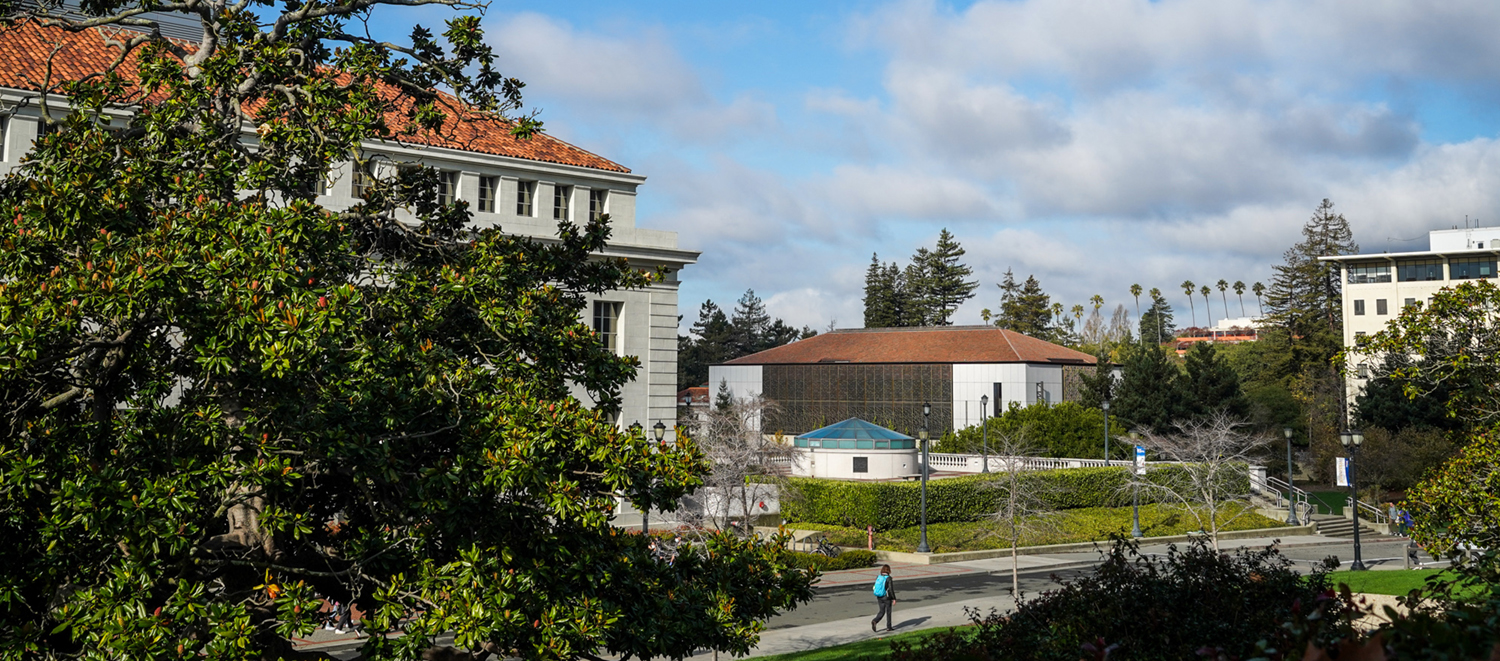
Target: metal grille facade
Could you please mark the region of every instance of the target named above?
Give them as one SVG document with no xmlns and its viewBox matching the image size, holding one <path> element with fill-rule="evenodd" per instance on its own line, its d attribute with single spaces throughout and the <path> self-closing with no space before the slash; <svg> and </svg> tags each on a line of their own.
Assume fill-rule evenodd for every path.
<svg viewBox="0 0 1500 661">
<path fill-rule="evenodd" d="M 1075 402 L 1080 401 L 1082 392 L 1083 384 L 1082 376 L 1097 369 L 1095 366 L 1073 365 L 1062 365 L 1062 401 L 1069 402 Z"/>
<path fill-rule="evenodd" d="M 929 431 L 934 438 L 951 429 L 953 419 L 953 391 L 952 366 L 948 364 L 832 364 L 764 365 L 762 375 L 763 395 L 778 405 L 779 410 L 767 418 L 766 431 L 801 434 L 854 417 L 915 437 L 923 426 L 922 404 L 931 404 Z"/>
</svg>

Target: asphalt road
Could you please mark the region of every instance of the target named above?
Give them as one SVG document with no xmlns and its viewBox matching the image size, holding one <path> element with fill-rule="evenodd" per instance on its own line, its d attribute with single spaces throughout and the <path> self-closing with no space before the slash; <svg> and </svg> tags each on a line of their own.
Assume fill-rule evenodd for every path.
<svg viewBox="0 0 1500 661">
<path fill-rule="evenodd" d="M 894 620 L 899 629 L 921 628 L 923 618 L 903 618 L 901 611 L 919 607 L 968 602 L 981 598 L 1008 594 L 1011 587 L 1011 576 L 1008 570 L 991 572 L 983 571 L 964 574 L 917 579 L 896 577 L 898 598 Z M 818 589 L 812 601 L 770 620 L 767 629 L 775 630 L 816 625 L 860 616 L 873 617 L 877 607 L 868 585 L 857 584 L 832 588 Z M 1053 577 L 1066 581 L 1088 574 L 1092 569 L 1078 564 L 1099 560 L 1096 553 L 1077 553 L 1065 558 L 1072 566 L 1059 569 L 1045 567 L 1020 571 L 1020 588 L 1024 594 L 1034 594 L 1056 587 Z M 1332 555 L 1342 561 L 1341 569 L 1347 569 L 1353 557 L 1353 541 L 1330 539 L 1328 543 L 1281 548 L 1282 555 L 1293 561 L 1295 570 L 1306 573 Z M 1366 565 L 1375 568 L 1403 568 L 1405 540 L 1377 541 L 1362 543 L 1362 558 Z M 354 658 L 354 649 L 341 649 L 332 654 L 339 658 Z M 1142 548 L 1143 553 L 1165 553 L 1164 545 Z M 1423 564 L 1430 566 L 1431 559 L 1422 555 Z"/>
</svg>

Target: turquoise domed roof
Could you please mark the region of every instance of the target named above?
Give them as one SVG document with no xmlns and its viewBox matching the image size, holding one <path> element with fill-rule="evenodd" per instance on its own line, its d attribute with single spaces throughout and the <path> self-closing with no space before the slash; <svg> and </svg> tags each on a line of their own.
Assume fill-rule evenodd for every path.
<svg viewBox="0 0 1500 661">
<path fill-rule="evenodd" d="M 795 437 L 797 447 L 806 447 L 832 449 L 915 449 L 915 440 L 911 437 L 858 418 L 851 418 Z"/>
</svg>

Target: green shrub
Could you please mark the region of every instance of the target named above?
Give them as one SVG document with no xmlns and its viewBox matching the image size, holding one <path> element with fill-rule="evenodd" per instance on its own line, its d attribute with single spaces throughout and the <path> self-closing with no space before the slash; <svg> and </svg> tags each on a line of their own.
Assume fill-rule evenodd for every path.
<svg viewBox="0 0 1500 661">
<path fill-rule="evenodd" d="M 822 571 L 832 571 L 848 569 L 866 568 L 874 564 L 877 557 L 875 553 L 867 550 L 848 550 L 835 557 L 831 557 L 814 553 L 792 552 L 792 561 L 796 566 L 806 568 L 816 568 Z"/>
<path fill-rule="evenodd" d="M 920 483 L 916 481 L 894 482 L 855 482 L 827 479 L 795 478 L 789 481 L 789 491 L 782 499 L 782 514 L 788 521 L 816 523 L 861 528 L 872 526 L 879 532 L 918 525 L 920 518 Z M 1029 472 L 1021 478 L 1031 491 L 1047 494 L 1052 509 L 1063 510 L 1091 507 L 1114 507 L 1126 505 L 1130 500 L 1128 467 L 1102 467 Z M 972 475 L 928 481 L 928 523 L 975 521 L 997 512 L 1006 493 L 998 475 Z M 1185 471 L 1171 466 L 1153 469 L 1147 478 L 1157 483 L 1182 479 Z M 1242 491 L 1248 492 L 1248 475 Z"/>
<path fill-rule="evenodd" d="M 1085 406 L 1076 402 L 1040 403 L 1022 407 L 1013 401 L 1002 415 L 987 419 L 989 441 L 993 441 L 1000 434 L 1024 434 L 1040 456 L 1048 457 L 1103 458 L 1104 414 L 1098 409 Z M 975 425 L 955 432 L 947 432 L 935 443 L 934 452 L 979 453 L 984 440 L 981 426 Z M 1126 459 L 1132 455 L 1132 449 L 1126 435 L 1129 430 L 1116 419 L 1111 423 L 1111 459 Z"/>
</svg>

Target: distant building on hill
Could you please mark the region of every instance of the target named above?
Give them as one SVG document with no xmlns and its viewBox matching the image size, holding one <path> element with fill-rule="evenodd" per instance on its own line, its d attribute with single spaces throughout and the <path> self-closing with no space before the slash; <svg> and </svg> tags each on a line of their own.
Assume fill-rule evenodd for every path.
<svg viewBox="0 0 1500 661">
<path fill-rule="evenodd" d="M 1194 327 L 1180 330 L 1174 340 L 1176 352 L 1181 356 L 1197 342 L 1209 342 L 1219 344 L 1235 344 L 1258 340 L 1258 330 L 1262 320 L 1250 317 L 1220 319 L 1212 328 L 1200 328 Z"/>
<path fill-rule="evenodd" d="M 761 395 L 777 404 L 777 410 L 762 425 L 763 432 L 797 435 L 856 417 L 916 437 L 923 424 L 922 404 L 930 403 L 929 431 L 935 437 L 946 431 L 978 424 L 982 418 L 981 397 L 988 398 L 988 416 L 998 415 L 1012 403 L 1024 406 L 1039 402 L 1076 401 L 1081 389 L 1081 375 L 1097 363 L 1092 355 L 990 325 L 939 327 L 855 329 L 836 330 L 710 367 L 709 390 L 716 391 L 722 381 L 736 398 Z"/>
</svg>

